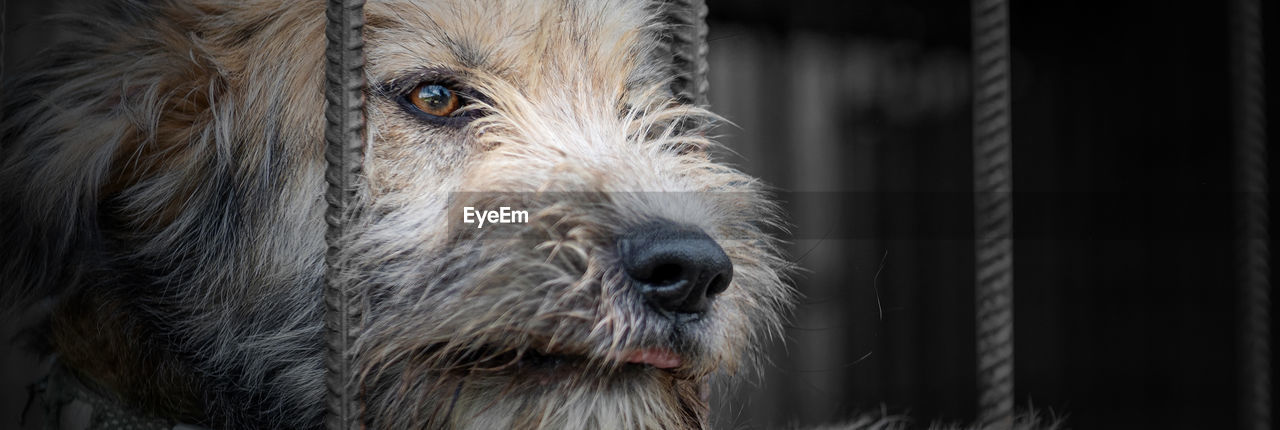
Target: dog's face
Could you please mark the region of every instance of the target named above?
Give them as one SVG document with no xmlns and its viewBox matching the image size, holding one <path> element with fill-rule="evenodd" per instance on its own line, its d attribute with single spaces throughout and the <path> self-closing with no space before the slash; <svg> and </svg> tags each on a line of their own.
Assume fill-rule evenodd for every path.
<svg viewBox="0 0 1280 430">
<path fill-rule="evenodd" d="M 676 103 L 670 90 L 671 65 L 662 47 L 659 5 L 640 2 L 513 1 L 469 2 L 371 3 L 367 55 L 374 94 L 370 99 L 369 210 L 350 248 L 358 279 L 371 295 L 369 321 L 359 354 L 370 396 L 370 415 L 375 426 L 452 426 L 470 428 L 694 428 L 705 421 L 708 375 L 752 361 L 752 349 L 777 322 L 787 294 L 778 276 L 781 263 L 763 229 L 774 218 L 751 178 L 711 161 L 703 130 L 687 126 L 709 119 L 706 112 Z M 483 225 L 465 222 L 469 209 L 497 211 L 502 207 L 528 212 L 528 222 Z"/>
<path fill-rule="evenodd" d="M 711 160 L 705 130 L 713 115 L 675 101 L 661 15 L 665 2 L 562 0 L 369 1 L 366 8 L 368 146 L 359 208 L 343 248 L 345 274 L 366 293 L 368 308 L 356 353 L 366 421 L 374 428 L 690 428 L 705 425 L 707 384 L 713 374 L 754 366 L 755 349 L 776 331 L 790 294 L 780 278 L 785 266 L 765 230 L 776 218 L 754 179 Z M 2 179 L 17 186 L 0 191 L 1 198 L 22 203 L 0 211 L 0 229 L 18 245 L 3 253 L 9 292 L 58 294 L 66 302 L 53 318 L 54 346 L 64 362 L 113 390 L 163 411 L 183 398 L 182 414 L 230 427 L 315 425 L 322 409 L 321 288 L 324 272 L 323 11 L 319 4 L 257 0 L 137 3 L 83 22 L 80 35 L 7 101 Z M 515 223 L 466 222 L 503 207 L 528 215 Z M 155 367 L 181 389 L 155 389 Z"/>
</svg>

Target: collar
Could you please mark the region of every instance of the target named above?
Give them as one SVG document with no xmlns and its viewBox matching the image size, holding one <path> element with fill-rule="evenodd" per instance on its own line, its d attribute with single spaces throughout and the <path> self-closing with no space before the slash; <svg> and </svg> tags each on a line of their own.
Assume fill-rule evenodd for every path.
<svg viewBox="0 0 1280 430">
<path fill-rule="evenodd" d="M 113 396 L 101 394 L 95 390 L 73 372 L 54 360 L 49 374 L 36 386 L 36 393 L 40 395 L 45 414 L 45 429 L 70 430 L 208 430 L 202 427 L 151 416 L 126 406 Z"/>
</svg>

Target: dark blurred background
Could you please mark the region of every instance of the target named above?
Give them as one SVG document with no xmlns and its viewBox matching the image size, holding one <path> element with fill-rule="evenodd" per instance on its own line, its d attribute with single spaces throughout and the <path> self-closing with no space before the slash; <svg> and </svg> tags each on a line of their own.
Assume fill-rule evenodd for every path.
<svg viewBox="0 0 1280 430">
<path fill-rule="evenodd" d="M 795 280 L 804 298 L 758 379 L 718 396 L 717 428 L 774 428 L 838 422 L 859 413 L 909 413 L 917 423 L 971 421 L 975 416 L 974 310 L 969 2 L 912 0 L 710 0 L 711 106 L 735 124 L 718 130 L 732 152 L 723 157 L 774 186 L 793 226 L 789 237 L 792 259 L 805 269 Z M 1018 405 L 1062 416 L 1070 428 L 1233 428 L 1236 421 L 1236 325 L 1232 231 L 1227 2 L 1126 1 L 1100 3 L 1011 1 L 1012 6 L 1016 363 Z M 47 37 L 31 19 L 54 8 L 54 3 L 10 0 L 5 3 L 5 65 L 26 57 Z M 33 380 L 30 358 L 4 351 L 4 381 Z M 25 396 L 11 381 L 0 396 L 4 423 L 11 423 Z M 1276 7 L 1264 1 L 1267 58 L 1276 59 Z M 1267 99 L 1277 100 L 1274 79 Z"/>
<path fill-rule="evenodd" d="M 1235 428 L 1236 419 L 1236 339 L 1231 154 L 1228 2 L 1121 1 L 1100 3 L 1012 1 L 1015 313 L 1016 394 L 1019 407 L 1057 413 L 1071 428 Z M 969 95 L 969 1 L 711 1 L 711 104 L 738 127 L 722 127 L 723 140 L 741 156 L 729 158 L 778 188 L 794 225 L 791 252 L 806 272 L 796 279 L 804 296 L 782 346 L 775 347 L 761 383 L 723 396 L 719 424 L 725 428 L 767 428 L 835 422 L 860 412 L 910 413 L 918 423 L 975 419 L 975 367 L 971 111 Z M 1275 4 L 1264 2 L 1267 58 L 1275 59 Z"/>
</svg>

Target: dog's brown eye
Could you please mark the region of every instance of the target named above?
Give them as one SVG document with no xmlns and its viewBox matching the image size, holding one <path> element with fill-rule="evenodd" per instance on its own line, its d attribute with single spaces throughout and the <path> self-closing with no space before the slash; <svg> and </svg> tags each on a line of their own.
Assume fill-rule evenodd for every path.
<svg viewBox="0 0 1280 430">
<path fill-rule="evenodd" d="M 448 116 L 455 112 L 460 106 L 460 101 L 458 96 L 455 92 L 444 86 L 437 84 L 424 83 L 414 88 L 409 95 L 409 100 L 413 105 L 424 113 L 435 116 L 443 117 Z"/>
</svg>

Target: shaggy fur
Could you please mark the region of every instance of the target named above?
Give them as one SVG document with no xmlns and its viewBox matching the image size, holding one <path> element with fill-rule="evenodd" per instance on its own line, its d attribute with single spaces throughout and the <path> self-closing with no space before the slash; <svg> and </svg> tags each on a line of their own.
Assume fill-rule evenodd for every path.
<svg viewBox="0 0 1280 430">
<path fill-rule="evenodd" d="M 366 421 L 371 428 L 700 428 L 707 422 L 706 385 L 712 377 L 756 367 L 755 348 L 776 334 L 790 295 L 781 278 L 785 265 L 764 230 L 776 217 L 753 179 L 709 159 L 705 127 L 714 116 L 673 100 L 670 61 L 662 47 L 661 2 L 552 0 L 370 1 L 367 8 L 368 137 L 365 190 L 345 250 L 351 279 L 366 292 L 369 308 L 357 352 Z M 318 428 L 323 415 L 321 288 L 324 270 L 323 1 L 115 1 L 102 10 L 67 18 L 72 35 L 6 88 L 0 157 L 3 302 L 22 306 L 44 298 L 58 304 L 45 325 L 49 348 L 74 372 L 146 413 L 221 428 Z M 678 324 L 647 308 L 618 264 L 618 235 L 656 219 L 697 226 L 716 238 L 734 264 L 733 282 L 702 319 Z M 468 90 L 462 114 L 445 122 L 424 120 L 396 101 L 423 81 Z M 525 208 L 531 222 L 480 229 L 459 226 L 462 206 Z M 676 352 L 683 364 L 669 371 L 625 362 L 628 355 L 653 350 Z"/>
</svg>

